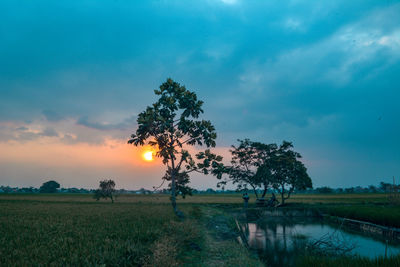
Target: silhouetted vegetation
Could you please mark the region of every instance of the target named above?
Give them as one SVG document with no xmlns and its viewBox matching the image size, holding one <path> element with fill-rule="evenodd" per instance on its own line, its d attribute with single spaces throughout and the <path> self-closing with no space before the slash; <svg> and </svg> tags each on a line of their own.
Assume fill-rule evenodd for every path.
<svg viewBox="0 0 400 267">
<path fill-rule="evenodd" d="M 263 199 L 271 183 L 271 176 L 267 173 L 261 173 L 258 171 L 260 167 L 267 163 L 271 158 L 274 148 L 273 144 L 268 145 L 257 142 L 253 142 L 248 139 L 243 140 L 238 140 L 240 144 L 236 148 L 234 145 L 230 151 L 232 155 L 231 166 L 225 166 L 224 172 L 228 174 L 228 178 L 220 181 L 217 186 L 223 186 L 230 182 L 237 185 L 239 190 L 249 185 L 253 190 L 258 200 L 260 197 L 258 193 L 261 189 L 261 197 Z"/>
<path fill-rule="evenodd" d="M 40 193 L 56 193 L 58 188 L 60 188 L 60 184 L 57 182 L 52 180 L 47 182 L 46 182 L 39 188 Z"/>
<path fill-rule="evenodd" d="M 264 172 L 270 173 L 271 177 L 271 182 L 272 186 L 281 196 L 281 204 L 283 204 L 286 199 L 290 198 L 291 194 L 296 190 L 304 190 L 308 188 L 312 188 L 312 183 L 311 178 L 307 175 L 307 170 L 303 163 L 297 159 L 301 158 L 301 154 L 292 150 L 293 146 L 292 143 L 284 141 L 277 149 L 271 158 L 271 161 L 261 167 Z"/>
<path fill-rule="evenodd" d="M 383 194 L 384 193 L 389 193 L 395 190 L 400 191 L 400 186 L 382 182 L 380 182 L 390 186 L 387 186 L 383 189 L 379 186 L 370 185 L 366 187 L 359 186 L 346 188 L 334 188 L 325 186 L 313 188 L 308 188 L 305 190 L 296 190 L 295 194 L 354 194 L 377 193 Z M 171 194 L 171 190 L 167 188 L 151 190 L 142 188 L 134 190 L 122 189 L 116 189 L 115 194 L 154 194 L 152 193 L 161 194 Z M 209 188 L 205 190 L 196 189 L 192 189 L 192 194 L 236 194 L 243 190 L 243 186 L 242 188 L 230 189 L 223 188 L 215 190 L 216 189 Z M 15 187 L 0 185 L 0 193 L 39 193 L 39 188 L 32 187 Z M 83 194 L 94 193 L 95 189 L 79 188 L 73 187 L 71 188 L 61 188 L 57 189 L 57 193 L 64 193 L 71 194 L 69 193 Z M 263 188 L 257 188 L 257 194 L 259 195 L 263 194 Z M 277 192 L 271 187 L 267 189 L 267 193 Z"/>
<path fill-rule="evenodd" d="M 315 189 L 315 192 L 322 194 L 329 194 L 334 192 L 332 188 L 328 187 L 324 186 L 326 187 L 320 187 Z"/>
<path fill-rule="evenodd" d="M 163 180 L 170 182 L 169 187 L 171 191 L 171 201 L 175 213 L 180 214 L 176 206 L 176 197 L 179 193 L 183 196 L 192 194 L 192 189 L 188 186 L 189 180 L 189 173 L 194 172 L 199 172 L 204 174 L 208 174 L 212 168 L 217 168 L 223 158 L 212 153 L 208 149 L 195 155 L 199 161 L 197 164 L 185 146 L 194 146 L 194 145 L 210 147 L 215 147 L 215 140 L 217 136 L 215 129 L 211 122 L 206 120 L 199 120 L 199 115 L 204 112 L 202 108 L 203 102 L 197 99 L 197 95 L 171 79 L 167 79 L 154 93 L 159 97 L 158 101 L 139 114 L 137 119 L 138 127 L 135 134 L 132 134 L 128 143 L 137 146 L 149 145 L 155 148 L 157 157 L 161 157 L 167 168 Z"/>
<path fill-rule="evenodd" d="M 285 141 L 279 146 L 275 144 L 265 144 L 258 142 L 253 142 L 248 139 L 243 140 L 239 140 L 240 143 L 238 147 L 233 146 L 231 151 L 232 155 L 231 166 L 225 166 L 222 171 L 229 176 L 217 177 L 221 180 L 218 185 L 220 186 L 231 182 L 238 185 L 238 190 L 248 185 L 252 187 L 257 199 L 259 199 L 259 187 L 262 190 L 261 199 L 263 199 L 269 188 L 281 195 L 281 204 L 283 205 L 286 199 L 290 198 L 291 194 L 296 190 L 300 191 L 308 188 L 312 188 L 312 182 L 303 163 L 299 160 L 301 156 L 299 153 L 292 150 L 293 146 L 292 143 Z"/>
<path fill-rule="evenodd" d="M 115 192 L 115 183 L 113 180 L 109 179 L 110 180 L 106 180 L 100 181 L 99 189 L 95 190 L 93 198 L 94 197 L 97 201 L 100 200 L 102 198 L 106 199 L 109 198 L 111 199 L 112 203 L 114 203 L 114 199 L 113 195 Z"/>
</svg>

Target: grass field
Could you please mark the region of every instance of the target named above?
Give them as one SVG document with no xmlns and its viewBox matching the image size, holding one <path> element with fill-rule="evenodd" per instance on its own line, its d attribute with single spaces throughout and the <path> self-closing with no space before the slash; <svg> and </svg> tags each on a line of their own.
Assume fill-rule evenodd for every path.
<svg viewBox="0 0 400 267">
<path fill-rule="evenodd" d="M 286 202 L 291 203 L 324 204 L 388 204 L 388 195 L 379 193 L 375 194 L 370 194 L 300 194 L 294 195 Z M 86 202 L 95 203 L 91 194 L 0 194 L 0 200 L 5 200 L 9 201 L 13 200 L 22 201 L 39 201 L 44 202 L 48 201 L 53 202 Z M 240 194 L 201 194 L 199 195 L 190 196 L 185 199 L 179 199 L 177 203 L 225 204 L 241 204 L 243 201 Z M 167 203 L 169 200 L 169 195 L 154 194 L 152 195 L 144 195 L 124 194 L 118 196 L 116 201 L 120 203 Z M 255 199 L 254 195 L 250 194 L 250 199 L 249 203 L 255 203 Z"/>
<path fill-rule="evenodd" d="M 167 195 L 119 195 L 114 205 L 106 201 L 96 202 L 90 194 L 0 194 L 0 266 L 61 265 L 122 266 L 263 266 L 256 257 L 235 241 L 236 235 L 233 220 L 225 207 L 240 207 L 242 203 L 241 194 L 225 195 L 199 195 L 178 200 L 179 208 L 186 214 L 186 220 L 180 221 L 174 215 Z M 340 216 L 347 216 L 395 226 L 400 225 L 400 207 L 387 205 L 387 196 L 383 194 L 366 194 L 338 195 L 296 195 L 288 202 L 320 209 L 328 213 Z M 317 264 L 325 261 L 328 266 L 331 259 L 317 260 L 311 256 L 303 261 L 311 266 L 323 266 Z M 254 196 L 249 203 L 254 206 Z"/>
<path fill-rule="evenodd" d="M 94 265 L 104 264 L 109 265 L 141 264 L 149 261 L 146 257 L 151 254 L 151 250 L 155 240 L 162 240 L 164 235 L 171 230 L 165 222 L 173 221 L 173 216 L 164 205 L 126 205 L 90 204 L 57 202 L 53 202 L 1 201 L 0 206 L 1 211 L 0 218 L 0 262 L 1 266 L 40 264 L 63 265 L 77 265 L 81 264 Z"/>
<path fill-rule="evenodd" d="M 104 201 L 97 202 L 89 195 L 41 195 L 0 195 L 0 266 L 50 265 L 57 266 L 65 265 L 116 266 L 203 266 L 204 261 L 209 266 L 232 266 L 233 262 L 260 266 L 260 262 L 249 254 L 247 250 L 236 242 L 232 238 L 217 240 L 214 233 L 206 226 L 220 211 L 210 208 L 205 209 L 192 204 L 181 203 L 180 207 L 186 215 L 186 220 L 180 221 L 174 215 L 167 196 L 120 196 L 114 204 Z M 228 225 L 227 232 L 233 231 Z"/>
</svg>

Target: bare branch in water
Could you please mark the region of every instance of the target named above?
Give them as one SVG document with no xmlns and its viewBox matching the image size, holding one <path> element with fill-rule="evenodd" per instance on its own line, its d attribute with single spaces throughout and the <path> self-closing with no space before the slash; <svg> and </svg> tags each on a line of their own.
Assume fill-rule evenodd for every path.
<svg viewBox="0 0 400 267">
<path fill-rule="evenodd" d="M 312 241 L 307 244 L 306 248 L 309 252 L 325 255 L 340 256 L 349 255 L 355 249 L 356 243 L 349 240 L 345 240 L 342 235 L 341 237 L 338 232 L 334 231 L 335 232 L 325 234 L 320 238 L 316 240 Z"/>
</svg>

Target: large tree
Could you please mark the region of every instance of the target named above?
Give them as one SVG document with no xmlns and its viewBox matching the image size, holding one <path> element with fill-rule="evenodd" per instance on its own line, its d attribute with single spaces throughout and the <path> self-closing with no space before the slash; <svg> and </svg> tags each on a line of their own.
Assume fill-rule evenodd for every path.
<svg viewBox="0 0 400 267">
<path fill-rule="evenodd" d="M 237 184 L 239 190 L 248 185 L 253 189 L 257 199 L 264 198 L 267 191 L 270 185 L 270 178 L 267 172 L 258 172 L 259 167 L 266 164 L 272 153 L 276 147 L 272 144 L 270 145 L 251 141 L 248 139 L 243 140 L 239 140 L 239 146 L 232 146 L 231 153 L 232 154 L 231 165 L 224 168 L 224 172 L 228 174 L 228 177 L 226 177 L 218 183 L 218 186 L 224 185 L 228 182 L 232 182 L 233 184 Z M 263 191 L 261 195 L 258 194 L 259 191 Z"/>
<path fill-rule="evenodd" d="M 239 189 L 248 185 L 253 189 L 257 199 L 263 199 L 268 189 L 271 188 L 277 191 L 281 196 L 282 205 L 288 199 L 295 190 L 304 190 L 308 188 L 312 188 L 312 182 L 303 163 L 299 160 L 301 156 L 299 153 L 292 150 L 293 146 L 292 143 L 285 141 L 279 146 L 275 144 L 267 144 L 246 140 L 239 140 L 239 146 L 232 146 L 231 152 L 232 158 L 230 166 L 225 166 L 223 170 L 227 175 L 220 179 L 219 186 L 224 185 L 228 182 L 232 182 L 233 184 L 237 184 Z M 258 191 L 263 191 L 260 196 Z"/>
<path fill-rule="evenodd" d="M 299 160 L 301 157 L 300 153 L 293 151 L 293 146 L 291 142 L 283 141 L 281 145 L 276 150 L 268 162 L 268 165 L 262 165 L 259 172 L 267 172 L 270 174 L 272 187 L 281 195 L 281 204 L 283 205 L 286 199 L 290 198 L 291 194 L 296 190 L 304 190 L 308 188 L 312 188 L 312 183 L 311 179 L 307 173 L 307 170 L 303 163 Z"/>
<path fill-rule="evenodd" d="M 137 146 L 149 145 L 153 146 L 156 151 L 156 156 L 162 158 L 162 162 L 166 165 L 167 169 L 163 179 L 171 182 L 169 185 L 171 192 L 171 201 L 174 211 L 177 215 L 181 215 L 176 206 L 176 197 L 179 193 L 184 196 L 191 193 L 191 189 L 188 185 L 189 181 L 189 173 L 194 171 L 206 174 L 211 172 L 217 175 L 218 170 L 222 168 L 222 157 L 215 155 L 208 149 L 203 152 L 196 154 L 197 163 L 188 151 L 188 147 L 198 145 L 198 146 L 215 147 L 217 134 L 213 125 L 207 120 L 200 120 L 199 116 L 203 111 L 202 107 L 203 101 L 198 100 L 196 94 L 188 90 L 183 86 L 169 78 L 158 89 L 154 91 L 159 98 L 152 106 L 148 106 L 145 111 L 140 113 L 137 120 L 138 126 L 136 133 L 132 134 L 128 143 Z"/>
</svg>

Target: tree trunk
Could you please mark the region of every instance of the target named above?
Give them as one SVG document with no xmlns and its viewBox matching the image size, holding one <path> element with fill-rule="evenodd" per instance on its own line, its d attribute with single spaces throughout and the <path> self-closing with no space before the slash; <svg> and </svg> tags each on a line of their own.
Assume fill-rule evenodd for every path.
<svg viewBox="0 0 400 267">
<path fill-rule="evenodd" d="M 174 159 L 173 156 L 175 155 L 171 155 L 171 202 L 175 215 L 179 216 L 177 217 L 181 217 L 184 215 L 177 209 L 176 200 L 176 181 L 175 172 L 176 172 Z"/>
<path fill-rule="evenodd" d="M 251 184 L 250 184 L 253 188 L 256 198 L 257 200 L 259 198 L 258 195 L 256 188 L 256 187 Z"/>
<path fill-rule="evenodd" d="M 175 214 L 177 214 L 178 211 L 176 205 L 176 193 L 175 176 L 175 171 L 176 170 L 172 169 L 171 174 L 171 201 L 173 209 Z"/>
<path fill-rule="evenodd" d="M 282 184 L 281 191 L 281 205 L 284 205 L 285 198 L 284 197 L 285 190 L 283 185 Z"/>
<path fill-rule="evenodd" d="M 267 192 L 267 188 L 265 185 L 264 188 L 263 193 L 261 198 L 264 198 Z"/>
</svg>

